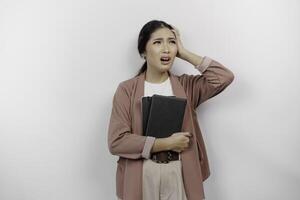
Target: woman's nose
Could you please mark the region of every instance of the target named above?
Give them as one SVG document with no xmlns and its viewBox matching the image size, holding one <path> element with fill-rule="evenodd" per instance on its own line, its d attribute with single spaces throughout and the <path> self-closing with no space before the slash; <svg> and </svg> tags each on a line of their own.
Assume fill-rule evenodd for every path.
<svg viewBox="0 0 300 200">
<path fill-rule="evenodd" d="M 164 52 L 169 52 L 169 46 L 168 45 L 164 45 L 164 50 L 163 48 Z"/>
</svg>

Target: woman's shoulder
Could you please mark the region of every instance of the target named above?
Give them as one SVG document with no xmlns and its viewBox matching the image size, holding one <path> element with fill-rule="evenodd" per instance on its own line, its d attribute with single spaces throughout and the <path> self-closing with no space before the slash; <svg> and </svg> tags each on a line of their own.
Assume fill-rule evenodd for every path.
<svg viewBox="0 0 300 200">
<path fill-rule="evenodd" d="M 120 84 L 129 85 L 127 84 L 132 84 L 137 81 L 138 77 L 138 76 L 134 77 L 131 78 L 127 79 L 126 79 L 120 82 Z"/>
<path fill-rule="evenodd" d="M 120 88 L 124 89 L 128 91 L 129 90 L 131 90 L 136 87 L 133 87 L 137 84 L 138 76 L 137 76 L 127 79 L 124 80 L 120 82 L 119 81 L 118 88 Z"/>
</svg>

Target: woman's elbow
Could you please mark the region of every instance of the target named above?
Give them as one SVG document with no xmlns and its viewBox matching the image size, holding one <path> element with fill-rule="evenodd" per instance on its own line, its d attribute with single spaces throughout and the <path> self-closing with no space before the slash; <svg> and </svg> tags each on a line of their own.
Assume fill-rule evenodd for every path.
<svg viewBox="0 0 300 200">
<path fill-rule="evenodd" d="M 228 78 L 228 84 L 232 83 L 235 77 L 235 76 L 232 71 L 229 71 Z"/>
<path fill-rule="evenodd" d="M 233 73 L 233 72 L 228 69 L 227 68 L 227 72 L 225 76 L 224 75 L 223 83 L 224 85 L 228 85 L 232 83 L 235 77 Z"/>
<path fill-rule="evenodd" d="M 117 143 L 116 140 L 111 140 L 113 141 L 108 141 L 108 146 L 109 152 L 113 155 L 117 155 L 118 153 L 118 147 L 117 149 L 118 145 L 115 143 Z"/>
</svg>

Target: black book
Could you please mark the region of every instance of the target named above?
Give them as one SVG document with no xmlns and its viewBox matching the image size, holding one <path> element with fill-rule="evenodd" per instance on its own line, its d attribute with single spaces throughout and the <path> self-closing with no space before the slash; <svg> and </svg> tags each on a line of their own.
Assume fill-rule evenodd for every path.
<svg viewBox="0 0 300 200">
<path fill-rule="evenodd" d="M 158 138 L 163 138 L 171 136 L 173 133 L 181 131 L 186 104 L 186 99 L 173 96 L 167 96 L 155 94 L 151 97 L 147 96 L 142 98 L 142 103 L 143 125 L 143 135 L 148 136 L 152 136 Z"/>
</svg>

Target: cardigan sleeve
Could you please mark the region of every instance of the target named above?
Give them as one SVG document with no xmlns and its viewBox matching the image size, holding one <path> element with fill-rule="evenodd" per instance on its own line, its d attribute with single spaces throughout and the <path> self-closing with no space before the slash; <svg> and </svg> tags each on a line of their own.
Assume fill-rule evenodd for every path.
<svg viewBox="0 0 300 200">
<path fill-rule="evenodd" d="M 193 75 L 183 74 L 179 76 L 179 80 L 186 92 L 189 99 L 192 104 L 194 109 L 195 109 L 202 103 L 210 98 L 214 97 L 225 89 L 234 79 L 234 74 L 227 68 L 218 62 L 206 56 L 204 56 L 200 64 L 194 67 L 202 73 L 198 75 Z"/>
<path fill-rule="evenodd" d="M 108 147 L 111 154 L 131 159 L 147 158 L 147 160 L 150 156 L 151 149 L 154 143 L 155 139 L 154 137 L 146 136 L 139 135 L 132 133 L 131 126 L 130 103 L 130 98 L 128 93 L 124 87 L 120 83 L 114 95 L 113 100 L 108 130 L 108 137 L 107 139 L 108 143 Z"/>
</svg>

